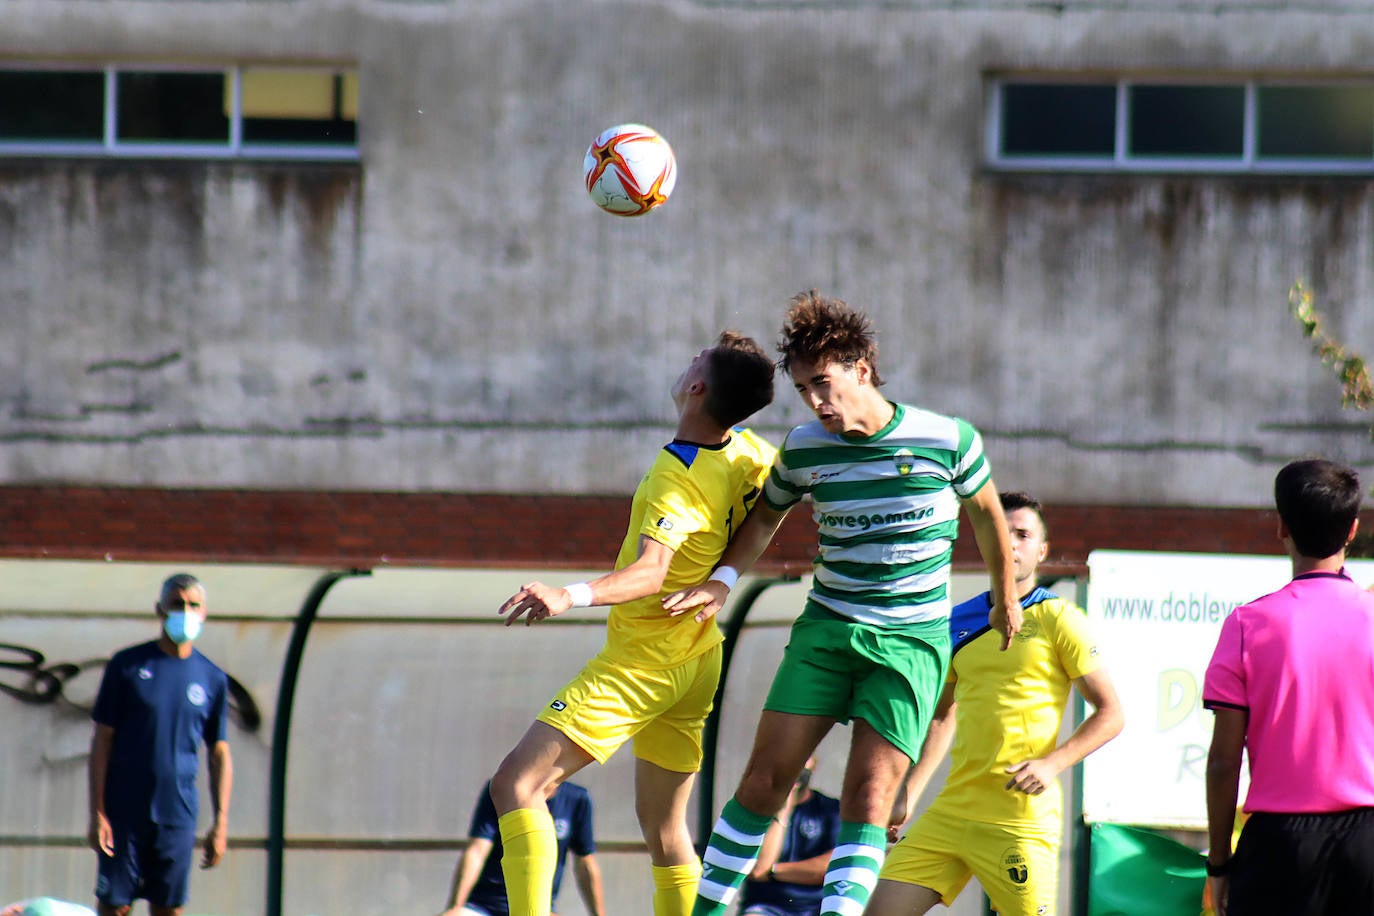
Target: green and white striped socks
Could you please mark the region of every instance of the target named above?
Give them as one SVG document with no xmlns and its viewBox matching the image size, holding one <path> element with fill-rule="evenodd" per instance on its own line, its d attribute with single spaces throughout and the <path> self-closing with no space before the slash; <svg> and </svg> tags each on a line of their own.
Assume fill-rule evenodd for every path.
<svg viewBox="0 0 1374 916">
<path fill-rule="evenodd" d="M 762 841 L 772 818 L 752 813 L 742 806 L 732 797 L 725 805 L 710 838 L 708 847 L 702 859 L 702 874 L 691 916 L 723 916 L 734 900 L 742 883 L 755 864 Z"/>
<path fill-rule="evenodd" d="M 822 916 L 861 916 L 876 885 L 886 851 L 886 832 L 884 828 L 866 823 L 842 822 L 837 845 L 833 851 L 826 874 L 821 911 Z"/>
</svg>

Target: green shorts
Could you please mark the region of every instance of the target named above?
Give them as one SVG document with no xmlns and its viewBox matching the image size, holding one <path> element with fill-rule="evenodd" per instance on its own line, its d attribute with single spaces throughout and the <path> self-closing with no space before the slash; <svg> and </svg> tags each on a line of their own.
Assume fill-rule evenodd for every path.
<svg viewBox="0 0 1374 916">
<path fill-rule="evenodd" d="M 854 718 L 864 719 L 874 730 L 913 760 L 917 760 L 935 707 L 942 693 L 950 657 L 949 621 L 945 619 L 886 628 L 860 623 L 836 614 L 808 599 L 805 609 L 793 625 L 782 663 L 774 677 L 764 709 L 791 714 L 828 717 L 845 724 Z"/>
</svg>

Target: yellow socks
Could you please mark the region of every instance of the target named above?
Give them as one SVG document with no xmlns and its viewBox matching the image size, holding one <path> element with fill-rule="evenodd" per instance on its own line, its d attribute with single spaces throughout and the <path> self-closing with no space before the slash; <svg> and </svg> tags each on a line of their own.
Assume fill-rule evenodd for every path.
<svg viewBox="0 0 1374 916">
<path fill-rule="evenodd" d="M 653 900 L 653 908 L 654 916 L 687 916 L 691 913 L 702 869 L 699 861 L 686 864 L 670 866 L 653 866 L 652 870 L 655 889 Z"/>
<path fill-rule="evenodd" d="M 504 851 L 501 865 L 505 880 L 511 916 L 549 916 L 551 909 L 551 887 L 557 860 L 557 841 L 553 821 L 547 810 L 523 808 L 511 811 L 499 818 L 498 822 Z"/>
</svg>

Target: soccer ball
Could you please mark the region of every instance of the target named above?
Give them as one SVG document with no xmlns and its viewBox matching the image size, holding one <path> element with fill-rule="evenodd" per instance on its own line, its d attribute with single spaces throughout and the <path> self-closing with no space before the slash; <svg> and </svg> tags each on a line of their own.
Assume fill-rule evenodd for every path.
<svg viewBox="0 0 1374 916">
<path fill-rule="evenodd" d="M 620 216 L 639 216 L 664 204 L 673 191 L 676 180 L 675 157 L 667 141 L 653 129 L 641 124 L 627 123 L 604 130 L 594 139 L 584 158 L 585 181 L 588 192 L 596 204 L 605 211 Z"/>
</svg>

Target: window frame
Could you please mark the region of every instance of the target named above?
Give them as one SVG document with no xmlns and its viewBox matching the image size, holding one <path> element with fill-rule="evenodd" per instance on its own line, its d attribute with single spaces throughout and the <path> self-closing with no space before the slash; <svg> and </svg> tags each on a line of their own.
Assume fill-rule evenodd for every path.
<svg viewBox="0 0 1374 916">
<path fill-rule="evenodd" d="M 290 64 L 265 61 L 244 64 L 128 62 L 100 66 L 67 61 L 5 61 L 0 66 L 5 71 L 38 72 L 42 71 L 97 72 L 103 74 L 104 112 L 101 141 L 95 142 L 48 140 L 41 141 L 0 139 L 0 158 L 49 157 L 84 157 L 150 159 L 351 162 L 361 159 L 357 138 L 350 144 L 270 143 L 245 143 L 243 139 L 242 73 L 259 69 L 279 71 L 327 72 L 339 77 L 358 72 L 355 65 L 331 63 Z M 230 101 L 228 136 L 224 143 L 121 142 L 117 137 L 118 117 L 117 78 L 120 73 L 193 73 L 220 74 L 226 78 Z"/>
<path fill-rule="evenodd" d="M 1374 175 L 1374 154 L 1367 158 L 1334 158 L 1262 156 L 1258 152 L 1258 102 L 1260 90 L 1272 87 L 1321 89 L 1358 88 L 1374 90 L 1374 78 L 1263 77 L 1259 78 L 1142 74 L 1130 76 L 1102 76 L 1028 72 L 989 76 L 986 81 L 983 154 L 985 167 L 998 172 L 1102 173 L 1261 175 Z M 1007 155 L 1002 152 L 1003 88 L 1015 84 L 1115 86 L 1114 147 L 1110 156 L 1045 156 Z M 1137 156 L 1129 153 L 1130 91 L 1136 85 L 1192 87 L 1243 87 L 1242 154 L 1238 157 Z M 1374 137 L 1374 122 L 1369 127 Z"/>
</svg>

